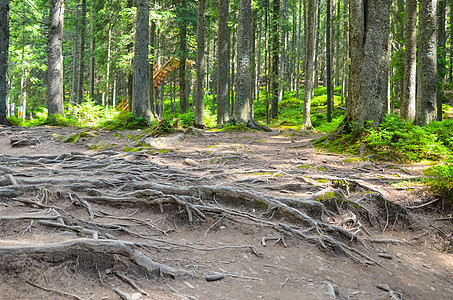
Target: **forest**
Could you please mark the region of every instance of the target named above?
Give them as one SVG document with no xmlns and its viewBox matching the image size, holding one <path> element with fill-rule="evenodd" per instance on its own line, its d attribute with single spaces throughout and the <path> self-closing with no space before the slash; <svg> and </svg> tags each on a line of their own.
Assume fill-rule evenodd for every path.
<svg viewBox="0 0 453 300">
<path fill-rule="evenodd" d="M 398 299 L 447 299 L 452 292 L 453 242 L 453 0 L 0 0 L 0 269 L 5 281 L 0 284 L 0 299 L 34 299 L 30 295 L 60 299 L 247 299 L 252 297 L 287 299 L 326 299 L 379 299 L 385 296 Z"/>
</svg>

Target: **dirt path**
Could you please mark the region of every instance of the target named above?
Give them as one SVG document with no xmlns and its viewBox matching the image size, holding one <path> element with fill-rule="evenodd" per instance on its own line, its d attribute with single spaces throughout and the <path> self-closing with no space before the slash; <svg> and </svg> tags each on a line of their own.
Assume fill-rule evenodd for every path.
<svg viewBox="0 0 453 300">
<path fill-rule="evenodd" d="M 372 162 L 368 159 L 320 152 L 310 145 L 319 135 L 308 132 L 243 132 L 223 133 L 203 132 L 201 136 L 185 134 L 169 139 L 147 141 L 161 149 L 137 148 L 137 142 L 145 140 L 141 131 L 113 132 L 94 130 L 80 135 L 78 143 L 63 143 L 64 138 L 87 130 L 68 128 L 0 128 L 0 299 L 128 299 L 227 299 L 390 299 L 450 299 L 453 293 L 452 222 L 436 220 L 441 217 L 435 205 L 417 209 L 410 208 L 429 201 L 415 179 L 421 176 L 424 166 Z M 122 152 L 126 147 L 142 152 Z"/>
</svg>

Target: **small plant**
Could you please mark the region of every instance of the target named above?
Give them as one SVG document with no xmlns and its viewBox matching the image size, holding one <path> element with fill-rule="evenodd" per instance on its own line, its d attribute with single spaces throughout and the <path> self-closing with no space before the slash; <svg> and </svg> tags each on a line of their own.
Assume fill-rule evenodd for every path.
<svg viewBox="0 0 453 300">
<path fill-rule="evenodd" d="M 449 202 L 447 203 L 453 204 L 453 163 L 451 162 L 441 165 L 432 167 L 428 169 L 425 173 L 425 175 L 430 176 L 425 178 L 425 182 L 426 182 L 432 191 L 440 195 L 443 199 L 444 203 Z"/>
</svg>

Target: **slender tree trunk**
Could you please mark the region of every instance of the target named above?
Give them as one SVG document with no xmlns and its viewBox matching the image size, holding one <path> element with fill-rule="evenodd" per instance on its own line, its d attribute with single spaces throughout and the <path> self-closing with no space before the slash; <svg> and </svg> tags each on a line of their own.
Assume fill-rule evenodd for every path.
<svg viewBox="0 0 453 300">
<path fill-rule="evenodd" d="M 6 125 L 8 124 L 7 115 L 7 103 L 8 87 L 7 83 L 8 61 L 9 35 L 9 0 L 0 0 L 0 124 Z"/>
<path fill-rule="evenodd" d="M 261 72 L 261 67 L 262 47 L 262 21 L 261 23 L 262 18 L 260 15 L 259 29 L 258 27 L 259 32 L 258 37 L 258 56 L 256 80 L 256 103 L 259 104 L 260 102 L 260 92 Z"/>
<path fill-rule="evenodd" d="M 420 0 L 420 18 L 418 48 L 418 64 L 419 66 L 417 78 L 417 86 L 416 107 L 415 124 L 422 126 L 426 125 L 436 120 L 437 88 L 437 49 L 436 22 L 437 0 Z"/>
<path fill-rule="evenodd" d="M 63 79 L 63 58 L 62 47 L 63 35 L 64 13 L 64 0 L 50 0 L 49 26 L 48 49 L 48 60 L 47 83 L 48 116 L 57 114 L 64 115 L 64 102 Z"/>
<path fill-rule="evenodd" d="M 312 128 L 311 118 L 310 114 L 313 89 L 315 77 L 315 72 L 314 68 L 315 60 L 316 29 L 316 22 L 317 0 L 308 0 L 307 15 L 307 22 L 306 51 L 305 55 L 306 65 L 307 71 L 306 69 L 304 92 L 303 120 L 303 128 L 308 129 Z"/>
<path fill-rule="evenodd" d="M 180 56 L 179 73 L 179 80 L 180 98 L 180 102 L 179 113 L 183 114 L 183 113 L 187 112 L 188 108 L 188 99 L 186 93 L 186 68 L 187 46 L 187 30 L 186 25 L 183 21 L 180 28 L 179 41 L 179 52 Z M 186 0 L 182 0 L 182 6 L 185 7 L 186 5 Z M 180 18 L 183 16 L 179 16 Z"/>
<path fill-rule="evenodd" d="M 348 92 L 349 72 L 350 68 L 349 59 L 349 28 L 348 24 L 349 10 L 349 0 L 344 1 L 344 13 L 347 17 L 344 18 L 344 25 L 343 27 L 344 37 L 343 41 L 344 55 L 342 78 L 341 104 L 344 105 L 345 103 L 347 108 L 348 104 Z"/>
<path fill-rule="evenodd" d="M 321 9 L 322 3 L 318 3 L 320 4 L 317 4 L 317 13 L 315 13 L 317 17 L 317 19 L 315 22 L 315 50 L 314 55 L 315 59 L 314 66 L 314 74 L 313 89 L 317 89 L 319 85 L 319 77 L 320 79 L 319 72 L 320 67 L 319 62 L 319 56 L 321 56 L 321 54 L 319 50 L 320 46 L 320 29 L 321 13 Z"/>
<path fill-rule="evenodd" d="M 149 50 L 149 0 L 137 0 L 137 11 L 136 30 L 134 52 L 134 82 L 132 108 L 132 112 L 134 116 L 144 118 L 151 122 L 154 118 L 150 107 L 149 96 L 149 56 L 148 58 Z"/>
<path fill-rule="evenodd" d="M 406 0 L 406 20 L 405 25 L 406 29 L 405 46 L 405 68 L 404 73 L 403 96 L 400 111 L 401 117 L 410 119 L 412 122 L 415 118 L 415 108 L 416 86 L 416 54 L 417 18 L 417 0 Z"/>
<path fill-rule="evenodd" d="M 83 99 L 83 92 L 84 70 L 84 60 L 85 44 L 86 22 L 86 0 L 82 0 L 81 23 L 80 46 L 78 64 L 79 62 L 78 75 L 78 84 L 77 101 L 78 103 L 82 103 Z"/>
<path fill-rule="evenodd" d="M 331 28 L 331 14 L 332 4 L 331 0 L 327 0 L 326 11 L 327 9 L 326 24 L 326 58 L 327 92 L 327 122 L 331 123 L 332 119 L 332 102 L 333 98 L 332 91 L 333 93 L 332 84 L 332 51 Z"/>
<path fill-rule="evenodd" d="M 90 92 L 89 90 L 91 100 L 95 100 L 95 52 L 94 54 L 95 49 L 95 45 L 94 26 L 93 22 L 94 16 L 94 12 L 92 8 L 91 11 L 91 20 L 90 22 L 91 26 L 90 47 L 90 62 L 89 66 L 90 72 Z"/>
<path fill-rule="evenodd" d="M 229 64 L 228 57 L 228 22 L 229 0 L 219 0 L 219 14 L 217 48 L 218 48 L 217 63 L 217 111 L 217 120 L 218 124 L 224 124 L 228 122 L 230 118 L 229 110 L 228 83 L 228 68 Z"/>
<path fill-rule="evenodd" d="M 280 4 L 280 0 L 273 0 L 272 25 L 272 94 L 271 117 L 273 119 L 278 119 L 278 101 L 279 85 L 278 81 L 279 77 L 279 52 L 280 48 L 279 43 L 279 26 Z"/>
<path fill-rule="evenodd" d="M 153 78 L 154 68 L 154 64 L 156 53 L 156 24 L 154 20 L 151 20 L 150 31 L 150 35 L 149 39 L 150 43 L 150 48 L 149 46 L 150 51 L 149 78 L 149 95 L 151 111 L 154 111 L 155 106 L 154 93 L 154 82 Z M 154 10 L 154 7 L 155 1 L 153 0 L 152 2 L 152 6 Z M 162 65 L 158 66 L 162 68 Z"/>
<path fill-rule="evenodd" d="M 438 23 L 437 33 L 438 47 L 441 51 L 439 52 L 440 56 L 438 59 L 437 73 L 439 77 L 438 82 L 439 80 L 437 95 L 437 120 L 440 121 L 442 120 L 442 106 L 444 91 L 445 77 L 447 73 L 446 66 L 446 45 L 447 41 L 446 34 L 446 11 L 447 5 L 446 1 L 441 1 L 438 5 L 437 21 Z"/>
<path fill-rule="evenodd" d="M 194 99 L 195 107 L 195 112 L 194 125 L 197 127 L 204 127 L 204 83 L 205 61 L 205 53 L 204 55 L 205 47 L 205 0 L 198 0 L 198 14 L 197 37 L 197 52 L 196 71 L 197 75 L 196 84 L 196 99 Z"/>
<path fill-rule="evenodd" d="M 255 81 L 256 75 L 256 42 L 257 20 L 257 15 L 258 9 L 253 9 L 252 12 L 252 22 L 251 43 L 251 79 L 252 77 L 251 86 L 251 99 L 252 103 L 254 102 L 256 93 L 256 79 Z"/>
<path fill-rule="evenodd" d="M 77 86 L 77 78 L 78 74 L 77 70 L 78 64 L 77 60 L 78 58 L 78 39 L 79 41 L 78 32 L 78 0 L 76 0 L 75 3 L 75 8 L 74 17 L 75 21 L 74 28 L 74 46 L 73 51 L 72 72 L 72 83 L 71 90 L 70 103 L 74 106 L 77 102 L 78 97 L 77 96 L 78 89 Z"/>
<path fill-rule="evenodd" d="M 301 34 L 302 20 L 302 0 L 299 0 L 299 15 L 298 28 L 297 41 L 297 45 L 296 74 L 295 78 L 296 84 L 296 99 L 300 101 L 300 80 L 301 53 L 302 46 L 301 42 L 302 38 Z"/>
<path fill-rule="evenodd" d="M 236 32 L 235 34 L 233 29 L 233 34 L 232 32 L 230 42 L 231 62 L 231 70 L 229 90 L 230 90 L 230 102 L 231 108 L 230 106 L 230 111 L 233 111 L 233 109 L 235 101 L 235 89 L 236 83 L 235 79 L 236 65 L 236 61 L 235 57 L 236 51 Z"/>
<path fill-rule="evenodd" d="M 452 19 L 453 13 L 453 0 L 449 0 L 449 11 L 450 15 L 449 19 L 450 31 L 450 40 L 449 38 L 450 44 L 450 50 L 449 48 L 450 56 L 450 66 L 452 66 L 453 66 L 453 17 Z M 453 82 L 453 68 L 451 67 L 449 69 L 449 81 L 450 83 Z"/>
</svg>

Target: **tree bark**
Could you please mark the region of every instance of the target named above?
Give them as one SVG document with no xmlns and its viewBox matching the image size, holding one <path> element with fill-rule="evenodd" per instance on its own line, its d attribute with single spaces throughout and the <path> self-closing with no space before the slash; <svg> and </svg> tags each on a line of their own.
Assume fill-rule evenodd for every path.
<svg viewBox="0 0 453 300">
<path fill-rule="evenodd" d="M 250 42 L 251 26 L 250 22 L 251 18 L 251 0 L 240 0 L 239 16 L 238 17 L 238 35 L 237 58 L 237 73 L 236 96 L 234 107 L 234 117 L 237 122 L 247 124 L 250 120 L 252 116 L 250 108 L 250 90 L 251 86 L 250 61 Z"/>
<path fill-rule="evenodd" d="M 89 65 L 90 81 L 90 87 L 89 92 L 90 98 L 91 100 L 95 100 L 95 41 L 94 30 L 95 26 L 93 22 L 94 22 L 94 11 L 95 10 L 91 9 L 91 26 L 90 47 L 90 61 Z"/>
<path fill-rule="evenodd" d="M 419 18 L 420 22 L 419 29 L 418 52 L 418 64 L 419 66 L 417 78 L 417 86 L 416 107 L 415 124 L 422 126 L 426 125 L 436 120 L 437 92 L 437 49 L 436 22 L 437 0 L 420 0 L 420 14 Z"/>
<path fill-rule="evenodd" d="M 327 122 L 331 123 L 332 119 L 332 102 L 333 98 L 332 91 L 333 93 L 332 82 L 332 54 L 331 25 L 332 21 L 331 17 L 332 5 L 332 0 L 327 0 L 327 4 L 326 8 L 327 12 L 326 21 L 326 60 L 327 94 Z"/>
<path fill-rule="evenodd" d="M 237 71 L 236 98 L 234 104 L 233 114 L 234 120 L 238 123 L 242 123 L 248 127 L 267 131 L 271 131 L 270 129 L 257 123 L 254 119 L 253 114 L 253 104 L 251 100 L 251 74 L 250 70 L 251 52 L 251 22 L 251 0 L 240 0 L 239 5 L 238 27 L 237 66 Z"/>
<path fill-rule="evenodd" d="M 272 92 L 271 115 L 271 119 L 278 119 L 278 108 L 279 76 L 279 30 L 280 1 L 281 0 L 273 0 L 272 23 Z"/>
<path fill-rule="evenodd" d="M 75 21 L 74 28 L 74 39 L 73 37 L 74 43 L 73 51 L 72 72 L 72 83 L 71 88 L 70 103 L 74 106 L 77 102 L 78 97 L 77 94 L 78 90 L 77 85 L 78 80 L 77 82 L 78 71 L 77 73 L 78 64 L 77 60 L 79 55 L 78 54 L 78 39 L 79 41 L 78 32 L 78 0 L 76 0 L 75 3 L 75 8 L 74 17 Z"/>
<path fill-rule="evenodd" d="M 81 22 L 81 23 L 80 46 L 78 64 L 79 62 L 78 75 L 78 84 L 77 101 L 78 103 L 82 103 L 83 99 L 83 92 L 84 70 L 84 58 L 85 44 L 86 22 L 86 0 L 82 0 Z"/>
<path fill-rule="evenodd" d="M 63 79 L 63 57 L 62 50 L 63 32 L 64 10 L 64 0 L 50 0 L 49 26 L 48 47 L 48 60 L 47 83 L 47 87 L 48 115 L 55 115 L 59 114 L 64 116 L 64 102 Z"/>
<path fill-rule="evenodd" d="M 410 119 L 412 122 L 415 118 L 415 108 L 416 86 L 416 47 L 417 25 L 417 0 L 406 0 L 406 18 L 405 25 L 406 29 L 405 46 L 405 65 L 404 74 L 403 95 L 400 110 L 401 117 Z"/>
<path fill-rule="evenodd" d="M 194 125 L 197 127 L 204 127 L 204 84 L 205 62 L 205 53 L 204 55 L 205 47 L 205 0 L 198 0 L 198 14 L 197 37 L 197 54 L 196 71 L 197 75 L 196 84 L 195 114 L 194 119 Z"/>
<path fill-rule="evenodd" d="M 296 73 L 295 77 L 296 87 L 296 99 L 300 101 L 300 75 L 301 67 L 300 69 L 301 63 L 301 59 L 302 45 L 301 41 L 302 41 L 301 29 L 302 25 L 302 0 L 299 0 L 299 14 L 298 27 L 297 42 L 297 46 Z"/>
<path fill-rule="evenodd" d="M 228 122 L 230 118 L 229 108 L 228 81 L 228 22 L 229 0 L 219 0 L 219 14 L 217 49 L 218 47 L 217 63 L 217 124 L 224 124 Z"/>
<path fill-rule="evenodd" d="M 373 127 L 378 127 L 380 123 L 384 118 L 387 111 L 388 97 L 388 77 L 389 59 L 388 42 L 390 19 L 390 10 L 391 0 L 378 0 L 374 1 L 358 0 L 350 0 L 350 37 L 351 65 L 350 94 L 350 104 L 347 111 L 349 121 L 355 122 L 358 127 L 364 126 L 370 120 Z"/>
<path fill-rule="evenodd" d="M 149 101 L 149 60 L 148 56 L 149 50 L 149 0 L 137 0 L 137 14 L 134 56 L 134 84 L 133 93 L 134 95 L 132 103 L 132 112 L 135 117 L 139 117 L 147 119 L 148 121 L 152 121 L 153 117 Z"/>
<path fill-rule="evenodd" d="M 311 129 L 312 127 L 310 112 L 311 108 L 311 103 L 313 91 L 315 70 L 314 71 L 315 58 L 315 54 L 316 20 L 316 16 L 317 0 L 308 0 L 307 13 L 307 20 L 306 51 L 305 55 L 306 67 L 304 94 L 303 117 L 303 128 L 307 129 Z"/>
<path fill-rule="evenodd" d="M 0 124 L 6 125 L 8 124 L 7 115 L 7 107 L 8 87 L 7 82 L 8 60 L 9 36 L 9 0 L 0 0 Z"/>
<path fill-rule="evenodd" d="M 437 120 L 440 121 L 442 120 L 442 104 L 443 100 L 444 90 L 445 77 L 447 72 L 446 67 L 446 45 L 447 41 L 446 34 L 446 9 L 447 5 L 446 1 L 441 1 L 438 5 L 437 19 L 438 23 L 437 34 L 438 47 L 441 51 L 439 52 L 440 56 L 437 61 L 438 63 L 437 67 L 438 81 L 439 81 L 437 95 Z"/>
<path fill-rule="evenodd" d="M 187 39 L 187 30 L 185 24 L 181 24 L 179 40 L 180 63 L 179 68 L 179 77 L 180 99 L 180 106 L 179 113 L 183 114 L 183 113 L 187 112 L 188 106 L 188 101 L 186 95 L 186 59 L 187 51 L 186 47 Z M 183 5 L 186 3 L 183 1 Z"/>
</svg>

